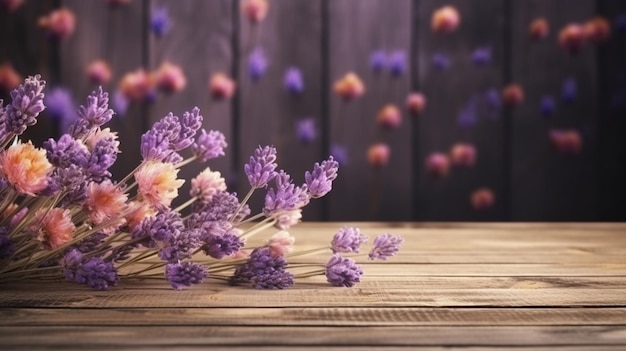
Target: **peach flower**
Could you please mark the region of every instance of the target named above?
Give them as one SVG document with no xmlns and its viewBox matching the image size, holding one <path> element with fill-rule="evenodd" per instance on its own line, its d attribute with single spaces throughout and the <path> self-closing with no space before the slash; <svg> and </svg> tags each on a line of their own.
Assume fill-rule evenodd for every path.
<svg viewBox="0 0 626 351">
<path fill-rule="evenodd" d="M 212 97 L 216 99 L 228 99 L 232 97 L 235 92 L 236 84 L 233 80 L 223 73 L 219 72 L 213 75 L 210 79 L 209 84 L 209 90 Z"/>
<path fill-rule="evenodd" d="M 270 254 L 272 257 L 283 256 L 291 252 L 292 252 L 295 241 L 295 237 L 290 235 L 290 233 L 286 231 L 281 231 L 274 234 L 268 241 L 266 245 L 270 248 Z"/>
<path fill-rule="evenodd" d="M 163 62 L 155 74 L 156 78 L 156 85 L 158 89 L 164 92 L 169 93 L 173 93 L 182 91 L 186 86 L 187 82 L 186 77 L 181 67 L 177 65 L 173 64 L 169 62 Z"/>
<path fill-rule="evenodd" d="M 334 92 L 339 96 L 346 100 L 350 100 L 361 97 L 365 91 L 365 87 L 359 76 L 352 72 L 349 72 L 340 79 L 334 83 Z"/>
<path fill-rule="evenodd" d="M 542 39 L 546 37 L 549 33 L 549 26 L 548 22 L 545 18 L 541 17 L 536 19 L 532 21 L 529 27 L 529 35 L 534 39 Z"/>
<path fill-rule="evenodd" d="M 522 103 L 524 99 L 524 92 L 520 85 L 516 84 L 508 84 L 502 91 L 502 98 L 505 104 L 511 107 L 516 106 Z"/>
<path fill-rule="evenodd" d="M 584 24 L 583 28 L 586 39 L 592 43 L 599 44 L 607 41 L 611 34 L 611 27 L 609 22 L 605 18 L 601 17 L 595 17 Z"/>
<path fill-rule="evenodd" d="M 100 224 L 113 218 L 121 214 L 125 207 L 128 197 L 121 189 L 109 180 L 106 180 L 100 183 L 92 182 L 87 186 L 85 206 L 89 214 L 90 218 L 94 224 Z"/>
<path fill-rule="evenodd" d="M 88 150 L 94 150 L 95 146 L 100 140 L 107 139 L 111 139 L 113 140 L 110 145 L 115 148 L 117 153 L 120 153 L 119 149 L 120 141 L 119 143 L 117 132 L 113 132 L 108 128 L 103 129 L 97 128 L 93 133 L 89 135 L 85 141 L 85 144 Z"/>
<path fill-rule="evenodd" d="M 421 115 L 424 110 L 426 106 L 426 98 L 422 93 L 416 92 L 408 94 L 406 101 L 406 108 L 412 115 L 417 116 Z"/>
<path fill-rule="evenodd" d="M 471 193 L 470 200 L 472 207 L 476 210 L 484 210 L 492 207 L 495 201 L 495 196 L 492 190 L 488 188 L 480 188 Z"/>
<path fill-rule="evenodd" d="M 286 230 L 300 222 L 302 217 L 302 209 L 290 210 L 292 211 L 281 212 L 276 218 L 275 227 L 282 230 Z"/>
<path fill-rule="evenodd" d="M 443 177 L 447 175 L 449 171 L 450 165 L 450 161 L 448 157 L 445 153 L 435 152 L 430 154 L 427 158 L 426 163 L 426 169 L 428 173 L 435 177 Z"/>
<path fill-rule="evenodd" d="M 584 46 L 586 42 L 586 36 L 584 27 L 581 25 L 576 23 L 569 24 L 560 30 L 559 34 L 558 39 L 559 46 L 571 54 L 575 54 L 581 51 Z"/>
<path fill-rule="evenodd" d="M 199 197 L 202 202 L 209 202 L 215 194 L 226 190 L 226 186 L 225 179 L 221 177 L 221 172 L 213 171 L 208 167 L 191 180 L 191 186 L 190 195 L 193 197 Z"/>
<path fill-rule="evenodd" d="M 402 121 L 402 115 L 399 109 L 395 105 L 389 104 L 382 108 L 379 112 L 377 116 L 377 121 L 380 126 L 384 128 L 396 128 L 400 126 Z"/>
<path fill-rule="evenodd" d="M 370 166 L 376 168 L 382 167 L 387 165 L 389 161 L 391 151 L 389 146 L 384 143 L 377 143 L 370 146 L 367 153 L 367 159 Z"/>
<path fill-rule="evenodd" d="M 36 237 L 47 249 L 54 250 L 58 248 L 72 240 L 74 232 L 76 228 L 71 219 L 71 213 L 69 209 L 56 208 L 51 209 L 41 209 L 37 210 L 29 227 L 30 231 L 34 232 Z"/>
<path fill-rule="evenodd" d="M 268 0 L 245 0 L 242 5 L 242 11 L 245 16 L 253 23 L 258 23 L 262 21 L 266 17 L 268 10 Z"/>
<path fill-rule="evenodd" d="M 157 211 L 152 208 L 149 203 L 138 201 L 133 201 L 128 204 L 128 209 L 127 213 L 125 217 L 126 224 L 129 228 L 132 231 L 144 218 L 149 217 L 156 215 Z"/>
<path fill-rule="evenodd" d="M 155 208 L 161 208 L 170 206 L 172 200 L 178 196 L 178 190 L 185 181 L 177 178 L 179 170 L 175 168 L 173 164 L 156 161 L 145 161 L 139 168 L 134 175 L 138 185 L 138 194 L 147 202 Z"/>
<path fill-rule="evenodd" d="M 4 63 L 0 65 L 0 91 L 8 92 L 18 87 L 22 79 L 18 72 L 14 69 L 12 65 L 8 63 Z"/>
<path fill-rule="evenodd" d="M 34 196 L 38 192 L 46 188 L 48 184 L 47 178 L 53 170 L 53 167 L 47 159 L 45 150 L 36 148 L 30 142 L 25 144 L 19 143 L 12 145 L 0 155 L 0 172 L 7 180 L 18 192 Z"/>
<path fill-rule="evenodd" d="M 453 6 L 448 5 L 440 8 L 433 12 L 431 20 L 431 28 L 435 33 L 446 34 L 450 33 L 457 29 L 460 23 L 460 15 L 457 9 Z"/>
<path fill-rule="evenodd" d="M 450 160 L 453 165 L 469 167 L 474 165 L 476 161 L 476 149 L 473 144 L 463 143 L 457 143 L 452 146 L 450 153 Z"/>
<path fill-rule="evenodd" d="M 111 68 L 107 62 L 103 60 L 96 60 L 89 64 L 86 69 L 86 74 L 88 78 L 91 82 L 95 84 L 102 85 L 108 83 L 111 78 L 112 74 Z"/>
<path fill-rule="evenodd" d="M 125 74 L 122 78 L 119 85 L 120 90 L 126 98 L 137 101 L 146 99 L 154 92 L 154 77 L 143 69 L 141 68 Z"/>
<path fill-rule="evenodd" d="M 58 39 L 63 39 L 69 37 L 74 32 L 76 24 L 76 19 L 74 13 L 70 10 L 66 8 L 61 8 L 51 12 L 46 16 L 39 17 L 38 25 L 42 28 L 46 30 L 49 35 Z"/>
</svg>

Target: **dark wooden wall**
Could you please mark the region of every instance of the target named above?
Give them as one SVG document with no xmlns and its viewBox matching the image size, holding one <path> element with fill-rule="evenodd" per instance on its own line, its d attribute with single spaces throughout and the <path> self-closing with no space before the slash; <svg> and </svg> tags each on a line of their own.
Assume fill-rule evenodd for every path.
<svg viewBox="0 0 626 351">
<path fill-rule="evenodd" d="M 242 166 L 257 145 L 272 144 L 278 148 L 280 164 L 298 181 L 303 181 L 303 173 L 328 155 L 333 144 L 345 146 L 349 156 L 329 197 L 312 203 L 304 212 L 305 220 L 358 220 L 621 221 L 626 219 L 626 108 L 618 96 L 626 94 L 626 33 L 614 33 L 606 44 L 586 48 L 577 56 L 566 55 L 556 44 L 559 29 L 569 22 L 583 22 L 599 14 L 611 21 L 626 12 L 626 2 L 618 0 L 451 0 L 444 3 L 456 6 L 461 14 L 461 26 L 456 32 L 443 36 L 434 34 L 430 27 L 431 12 L 445 4 L 437 0 L 270 0 L 269 16 L 258 26 L 252 26 L 241 14 L 238 0 L 133 0 L 127 5 L 112 8 L 103 0 L 72 0 L 40 1 L 28 0 L 15 12 L 0 11 L 0 63 L 11 62 L 22 75 L 42 74 L 51 84 L 68 87 L 80 103 L 94 87 L 85 79 L 84 67 L 95 58 L 106 59 L 114 69 L 114 78 L 105 88 L 112 93 L 123 73 L 139 68 L 156 69 L 165 59 L 184 68 L 188 82 L 185 91 L 158 99 L 152 104 L 133 104 L 127 114 L 112 121 L 112 128 L 119 132 L 123 151 L 114 172 L 124 175 L 139 162 L 139 136 L 155 121 L 170 111 L 179 115 L 197 105 L 205 117 L 205 128 L 223 131 L 229 140 L 228 156 L 211 162 L 209 166 L 222 172 L 241 195 L 247 191 Z M 489 117 L 482 106 L 477 109 L 477 122 L 470 128 L 459 128 L 457 115 L 473 101 L 482 105 L 486 92 L 513 82 L 525 88 L 524 104 Z M 427 174 L 423 164 L 430 152 L 446 151 L 457 141 L 472 142 L 478 149 L 478 161 L 472 169 L 453 167 L 447 177 L 437 180 Z M 422 91 L 428 98 L 426 113 L 416 119 L 404 112 L 401 128 L 382 131 L 375 123 L 376 112 L 390 102 L 402 108 L 409 91 Z M 72 36 L 60 42 L 49 41 L 35 24 L 38 17 L 61 5 L 77 13 L 77 29 Z M 579 155 L 565 156 L 554 153 L 547 139 L 549 128 L 579 128 L 584 134 L 584 149 Z M 407 73 L 393 78 L 387 72 L 373 73 L 368 65 L 371 52 L 381 49 L 407 52 Z M 559 104 L 552 119 L 542 119 L 538 108 L 543 95 L 552 94 L 558 99 L 563 79 L 575 78 L 579 93 L 572 105 Z M 342 101 L 331 90 L 335 81 L 349 71 L 357 72 L 367 87 L 363 98 L 349 102 Z M 212 101 L 206 86 L 211 73 L 223 70 L 237 80 L 237 93 L 231 101 Z M 163 38 L 154 38 L 148 29 L 152 9 L 164 5 L 168 8 L 173 27 Z M 369 168 L 366 157 L 367 146 L 379 141 L 387 143 L 392 151 L 389 165 L 380 169 Z M 255 47 L 261 47 L 270 62 L 266 74 L 257 82 L 248 77 L 248 56 Z M 470 207 L 469 194 L 481 185 L 494 189 L 496 204 L 483 212 Z M 294 65 L 302 71 L 305 87 L 299 96 L 288 95 L 283 86 L 284 71 Z M 298 141 L 293 126 L 302 117 L 313 117 L 319 136 L 309 144 Z M 551 33 L 544 41 L 531 41 L 528 36 L 528 24 L 539 15 L 548 18 Z M 28 136 L 37 142 L 58 132 L 55 122 L 44 116 Z M 476 68 L 469 59 L 473 49 L 485 46 L 492 48 L 492 63 Z M 451 58 L 451 68 L 441 71 L 433 68 L 432 57 L 439 52 Z M 193 164 L 181 173 L 188 180 L 205 166 Z M 251 201 L 259 207 L 263 199 L 259 195 Z"/>
</svg>

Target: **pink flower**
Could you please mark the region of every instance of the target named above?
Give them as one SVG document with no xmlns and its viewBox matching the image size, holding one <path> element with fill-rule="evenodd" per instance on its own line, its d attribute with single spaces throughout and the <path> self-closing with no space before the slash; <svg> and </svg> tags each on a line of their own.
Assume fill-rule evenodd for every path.
<svg viewBox="0 0 626 351">
<path fill-rule="evenodd" d="M 61 8 L 51 12 L 46 16 L 39 17 L 38 23 L 41 28 L 45 29 L 50 36 L 59 39 L 63 39 L 69 37 L 74 32 L 76 23 L 75 15 L 72 11 L 66 8 Z"/>
<path fill-rule="evenodd" d="M 532 21 L 529 27 L 529 33 L 532 39 L 542 39 L 546 37 L 549 33 L 549 25 L 546 19 L 542 17 L 536 19 Z"/>
<path fill-rule="evenodd" d="M 12 65 L 8 63 L 4 63 L 0 65 L 0 91 L 8 92 L 18 87 L 22 79 L 18 72 L 14 69 Z"/>
<path fill-rule="evenodd" d="M 575 54 L 581 51 L 586 43 L 586 36 L 584 28 L 582 25 L 575 23 L 571 23 L 561 29 L 559 33 L 558 40 L 559 46 L 566 51 L 571 54 Z"/>
<path fill-rule="evenodd" d="M 86 146 L 90 151 L 94 149 L 95 145 L 101 140 L 106 139 L 111 139 L 114 141 L 109 144 L 115 148 L 117 153 L 120 153 L 119 148 L 120 142 L 117 140 L 118 138 L 117 132 L 111 132 L 110 128 L 101 129 L 97 128 L 96 131 L 89 135 L 85 141 Z"/>
<path fill-rule="evenodd" d="M 583 141 L 579 131 L 572 129 L 552 129 L 549 133 L 549 137 L 550 141 L 557 152 L 564 154 L 578 154 L 582 149 L 583 145 Z"/>
<path fill-rule="evenodd" d="M 12 145 L 0 155 L 0 172 L 7 180 L 18 192 L 34 196 L 38 192 L 46 188 L 48 184 L 47 178 L 53 170 L 53 166 L 49 162 L 46 157 L 46 151 L 42 149 L 36 149 L 30 142 L 26 144 L 20 143 Z"/>
<path fill-rule="evenodd" d="M 502 91 L 502 98 L 504 102 L 507 106 L 516 106 L 522 103 L 524 99 L 524 92 L 520 85 L 516 84 L 508 84 Z"/>
<path fill-rule="evenodd" d="M 450 159 L 452 164 L 458 166 L 462 166 L 469 167 L 474 165 L 476 161 L 476 148 L 472 144 L 464 143 L 457 143 L 452 146 L 450 153 Z"/>
<path fill-rule="evenodd" d="M 181 67 L 173 64 L 169 62 L 163 62 L 156 73 L 156 85 L 158 89 L 164 92 L 169 93 L 174 93 L 182 91 L 186 86 L 187 81 L 184 73 Z"/>
<path fill-rule="evenodd" d="M 293 248 L 295 241 L 295 237 L 291 236 L 289 232 L 285 231 L 280 231 L 272 236 L 267 243 L 270 250 L 270 254 L 272 257 L 283 256 L 291 252 Z"/>
<path fill-rule="evenodd" d="M 225 179 L 221 177 L 221 172 L 213 171 L 208 167 L 207 168 L 191 180 L 191 186 L 190 195 L 193 197 L 199 197 L 202 202 L 210 202 L 214 195 L 219 192 L 225 191 L 227 187 L 226 186 Z"/>
<path fill-rule="evenodd" d="M 388 145 L 384 143 L 377 143 L 370 146 L 367 153 L 367 158 L 368 162 L 371 167 L 376 168 L 382 167 L 387 165 L 389 161 L 391 151 Z"/>
<path fill-rule="evenodd" d="M 345 100 L 350 100 L 361 97 L 365 91 L 365 87 L 363 83 L 359 77 L 353 72 L 350 72 L 334 83 L 334 92 L 339 96 Z"/>
<path fill-rule="evenodd" d="M 139 101 L 148 98 L 154 90 L 154 77 L 148 73 L 143 69 L 140 68 L 132 72 L 125 74 L 122 78 L 119 85 L 120 90 L 125 97 L 131 100 Z"/>
<path fill-rule="evenodd" d="M 292 226 L 300 222 L 302 215 L 302 209 L 293 210 L 280 213 L 276 219 L 275 227 L 282 230 L 287 230 Z"/>
<path fill-rule="evenodd" d="M 384 128 L 396 128 L 400 126 L 402 121 L 402 116 L 400 110 L 396 106 L 392 104 L 388 104 L 382 108 L 379 112 L 377 116 L 377 121 L 379 125 Z"/>
<path fill-rule="evenodd" d="M 448 5 L 440 8 L 433 12 L 431 20 L 431 28 L 435 33 L 446 34 L 450 33 L 457 29 L 460 23 L 460 16 L 458 10 L 453 6 Z"/>
<path fill-rule="evenodd" d="M 450 161 L 447 155 L 439 152 L 435 152 L 430 154 L 427 158 L 426 163 L 426 169 L 428 173 L 435 177 L 443 177 L 447 175 L 449 171 L 450 165 Z"/>
<path fill-rule="evenodd" d="M 144 218 L 149 217 L 156 215 L 157 211 L 152 208 L 148 203 L 140 201 L 133 201 L 128 204 L 128 209 L 127 213 L 125 217 L 126 224 L 129 228 L 132 231 Z"/>
<path fill-rule="evenodd" d="M 223 73 L 219 72 L 214 74 L 210 79 L 209 84 L 209 88 L 211 96 L 216 99 L 227 99 L 231 98 L 234 94 L 236 85 L 235 82 Z"/>
<path fill-rule="evenodd" d="M 412 115 L 417 116 L 421 115 L 426 106 L 426 100 L 425 96 L 421 93 L 417 92 L 413 92 L 408 95 L 406 101 L 406 108 Z"/>
<path fill-rule="evenodd" d="M 492 207 L 495 201 L 495 196 L 492 190 L 488 188 L 480 188 L 471 193 L 470 201 L 472 206 L 475 210 L 484 210 L 488 208 Z"/>
<path fill-rule="evenodd" d="M 95 84 L 102 85 L 108 83 L 111 78 L 112 74 L 111 69 L 109 65 L 106 61 L 102 60 L 96 60 L 89 64 L 86 69 L 86 74 L 89 80 Z"/>
<path fill-rule="evenodd" d="M 245 0 L 242 5 L 242 11 L 245 16 L 253 23 L 258 23 L 262 21 L 266 17 L 268 10 L 268 4 L 267 0 Z"/>
<path fill-rule="evenodd" d="M 608 21 L 604 18 L 599 16 L 591 19 L 584 24 L 583 29 L 585 37 L 588 41 L 593 43 L 598 44 L 605 42 L 608 40 L 611 34 L 611 27 Z"/>
<path fill-rule="evenodd" d="M 29 227 L 29 230 L 33 232 L 37 240 L 41 242 L 46 249 L 54 250 L 72 240 L 74 232 L 76 228 L 71 219 L 71 213 L 69 209 L 56 208 L 51 209 L 43 209 L 37 210 Z"/>
<path fill-rule="evenodd" d="M 134 175 L 138 185 L 138 194 L 153 207 L 158 208 L 169 207 L 173 199 L 178 196 L 178 190 L 185 181 L 177 178 L 179 170 L 175 168 L 173 164 L 169 163 L 165 163 L 158 161 L 145 161 L 139 168 Z"/>
<path fill-rule="evenodd" d="M 121 189 L 109 180 L 106 180 L 100 183 L 94 182 L 89 183 L 87 188 L 85 206 L 89 214 L 90 218 L 94 224 L 100 224 L 113 218 L 120 215 L 124 208 L 128 197 Z"/>
</svg>

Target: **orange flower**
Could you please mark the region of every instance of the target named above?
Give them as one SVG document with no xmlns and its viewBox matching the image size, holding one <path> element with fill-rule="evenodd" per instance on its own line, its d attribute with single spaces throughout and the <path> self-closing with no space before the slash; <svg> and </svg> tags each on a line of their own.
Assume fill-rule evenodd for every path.
<svg viewBox="0 0 626 351">
<path fill-rule="evenodd" d="M 370 166 L 374 168 L 379 168 L 387 165 L 389 161 L 391 151 L 389 146 L 384 143 L 375 143 L 368 148 L 367 155 L 367 159 Z"/>
<path fill-rule="evenodd" d="M 359 97 L 363 95 L 365 91 L 365 87 L 363 83 L 359 77 L 353 72 L 349 72 L 335 83 L 334 88 L 335 93 L 346 100 L 350 100 Z"/>
<path fill-rule="evenodd" d="M 433 12 L 431 20 L 431 27 L 434 32 L 443 34 L 447 34 L 452 32 L 459 26 L 460 22 L 460 15 L 457 9 L 453 6 L 449 5 L 442 7 Z"/>
<path fill-rule="evenodd" d="M 381 127 L 386 128 L 396 128 L 400 126 L 402 121 L 402 116 L 400 110 L 396 106 L 392 104 L 388 104 L 383 107 L 379 112 L 377 116 L 377 122 Z"/>
<path fill-rule="evenodd" d="M 169 206 L 174 198 L 178 197 L 178 190 L 185 181 L 177 178 L 178 170 L 170 163 L 165 163 L 158 161 L 146 161 L 140 167 L 135 174 L 135 178 L 138 184 L 138 192 L 142 198 L 155 208 L 160 208 Z"/>
<path fill-rule="evenodd" d="M 118 187 L 109 180 L 106 180 L 101 183 L 91 182 L 87 188 L 85 206 L 87 208 L 90 218 L 94 224 L 100 224 L 120 214 L 124 208 L 128 198 L 126 194 Z"/>
<path fill-rule="evenodd" d="M 46 188 L 48 184 L 47 178 L 51 174 L 53 167 L 46 158 L 46 151 L 42 149 L 37 149 L 30 142 L 26 144 L 18 143 L 13 145 L 0 155 L 0 172 L 7 180 L 18 192 L 34 196 L 38 192 Z"/>
<path fill-rule="evenodd" d="M 46 16 L 39 17 L 38 25 L 43 28 L 53 37 L 61 39 L 66 38 L 74 32 L 76 23 L 75 15 L 72 11 L 66 8 L 60 8 L 60 9 L 53 11 Z"/>
<path fill-rule="evenodd" d="M 268 4 L 267 0 L 246 0 L 242 5 L 242 11 L 247 18 L 253 23 L 258 23 L 262 21 L 266 17 L 268 9 Z"/>
<path fill-rule="evenodd" d="M 549 33 L 549 26 L 548 22 L 545 18 L 541 17 L 536 19 L 532 21 L 529 27 L 529 33 L 531 37 L 532 38 L 537 39 L 541 39 L 546 37 Z"/>
<path fill-rule="evenodd" d="M 54 250 L 73 239 L 73 234 L 76 228 L 71 219 L 71 214 L 69 210 L 60 208 L 54 208 L 50 210 L 40 209 L 35 213 L 33 223 L 29 228 L 32 231 L 36 234 L 36 237 L 47 249 Z"/>
<path fill-rule="evenodd" d="M 224 178 L 221 177 L 221 173 L 213 171 L 208 167 L 191 180 L 191 188 L 190 195 L 194 197 L 199 197 L 204 202 L 209 202 L 215 194 L 221 191 L 225 191 L 227 187 Z"/>
<path fill-rule="evenodd" d="M 154 78 L 143 69 L 140 68 L 132 72 L 126 73 L 122 78 L 119 85 L 120 89 L 124 96 L 129 99 L 137 101 L 139 100 L 146 99 L 154 91 Z"/>
<path fill-rule="evenodd" d="M 576 54 L 582 50 L 586 43 L 586 36 L 584 27 L 582 25 L 575 23 L 571 23 L 561 29 L 559 33 L 558 40 L 559 45 L 565 50 L 572 54 Z"/>
<path fill-rule="evenodd" d="M 609 22 L 605 18 L 601 17 L 594 17 L 594 18 L 586 22 L 583 27 L 586 39 L 592 43 L 599 44 L 607 41 L 611 34 L 611 27 Z"/>
<path fill-rule="evenodd" d="M 111 69 L 109 65 L 106 61 L 102 60 L 96 60 L 91 63 L 87 66 L 86 73 L 89 80 L 94 83 L 99 85 L 106 84 L 110 79 L 112 75 Z"/>
<path fill-rule="evenodd" d="M 450 153 L 450 160 L 453 165 L 469 167 L 474 165 L 476 161 L 476 148 L 472 144 L 464 143 L 457 143 L 452 146 Z"/>
<path fill-rule="evenodd" d="M 163 62 L 156 73 L 156 84 L 157 88 L 167 93 L 173 93 L 182 91 L 185 88 L 187 81 L 184 73 L 180 66 L 167 62 Z"/>
<path fill-rule="evenodd" d="M 209 86 L 210 94 L 216 99 L 227 99 L 231 98 L 234 94 L 236 85 L 235 82 L 226 75 L 220 72 L 213 75 L 210 79 Z"/>
</svg>

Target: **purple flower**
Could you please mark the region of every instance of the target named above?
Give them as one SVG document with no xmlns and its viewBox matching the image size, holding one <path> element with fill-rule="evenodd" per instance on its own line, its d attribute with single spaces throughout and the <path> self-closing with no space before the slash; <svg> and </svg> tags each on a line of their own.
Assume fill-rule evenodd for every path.
<svg viewBox="0 0 626 351">
<path fill-rule="evenodd" d="M 542 97 L 540 105 L 540 109 L 542 116 L 546 118 L 551 117 L 554 113 L 556 109 L 556 105 L 555 101 L 553 97 L 549 95 L 546 95 Z"/>
<path fill-rule="evenodd" d="M 164 6 L 160 7 L 154 8 L 151 14 L 150 28 L 152 32 L 157 37 L 163 37 L 169 30 L 171 26 L 170 20 L 167 8 Z"/>
<path fill-rule="evenodd" d="M 232 194 L 225 191 L 217 192 L 208 203 L 201 203 L 201 208 L 194 208 L 194 212 L 189 217 L 187 221 L 188 228 L 196 228 L 202 226 L 203 222 L 212 221 L 224 221 L 230 219 L 239 206 L 239 201 L 236 194 Z"/>
<path fill-rule="evenodd" d="M 177 154 L 169 148 L 169 140 L 166 135 L 159 131 L 152 129 L 142 135 L 141 138 L 140 152 L 144 160 L 154 160 L 163 161 L 174 158 L 172 154 Z M 178 155 L 181 160 L 183 159 Z"/>
<path fill-rule="evenodd" d="M 476 122 L 476 98 L 472 97 L 459 113 L 457 119 L 458 126 L 461 128 L 468 128 L 473 126 Z"/>
<path fill-rule="evenodd" d="M 118 90 L 114 93 L 112 100 L 113 108 L 115 112 L 119 115 L 123 115 L 127 112 L 130 102 L 130 101 L 125 95 L 122 91 Z"/>
<path fill-rule="evenodd" d="M 131 234 L 133 239 L 142 239 L 141 244 L 147 247 L 152 248 L 158 246 L 158 242 L 169 242 L 173 237 L 177 237 L 185 228 L 179 213 L 174 211 L 161 211 L 156 216 L 144 218 L 135 228 Z"/>
<path fill-rule="evenodd" d="M 216 259 L 221 259 L 232 254 L 237 252 L 244 244 L 237 234 L 236 230 L 232 228 L 226 230 L 222 227 L 218 226 L 213 230 L 203 232 L 201 239 L 202 244 L 201 247 L 205 254 Z"/>
<path fill-rule="evenodd" d="M 204 162 L 217 157 L 225 155 L 224 150 L 227 146 L 225 137 L 220 131 L 210 131 L 207 133 L 203 128 L 196 141 L 192 146 L 192 152 L 200 161 Z"/>
<path fill-rule="evenodd" d="M 577 95 L 577 84 L 575 79 L 570 77 L 570 78 L 565 79 L 562 86 L 562 92 L 561 97 L 564 103 L 571 103 L 576 99 Z"/>
<path fill-rule="evenodd" d="M 103 91 L 101 86 L 97 90 L 92 92 L 87 98 L 87 106 L 81 105 L 77 110 L 78 118 L 69 128 L 69 133 L 76 138 L 82 138 L 88 135 L 93 130 L 111 120 L 114 113 L 112 109 L 109 108 L 109 100 L 108 93 Z"/>
<path fill-rule="evenodd" d="M 107 234 L 101 231 L 98 231 L 86 237 L 76 244 L 75 249 L 82 253 L 88 253 L 93 251 L 98 248 L 104 241 L 108 236 Z"/>
<path fill-rule="evenodd" d="M 105 262 L 101 257 L 95 257 L 84 259 L 81 253 L 77 249 L 73 249 L 67 252 L 63 260 L 64 266 L 64 275 L 67 280 L 74 281 L 80 284 L 85 284 L 96 290 L 105 290 L 116 284 L 119 279 L 117 272 L 112 262 Z"/>
<path fill-rule="evenodd" d="M 375 50 L 370 56 L 370 66 L 373 71 L 377 73 L 381 71 L 385 68 L 387 63 L 386 61 L 387 59 L 386 54 L 384 50 Z"/>
<path fill-rule="evenodd" d="M 359 253 L 359 249 L 362 244 L 367 242 L 368 238 L 366 235 L 362 234 L 359 228 L 351 227 L 346 227 L 339 230 L 334 236 L 331 242 L 331 250 L 335 253 L 341 252 L 344 253 L 351 253 L 349 252 Z"/>
<path fill-rule="evenodd" d="M 339 164 L 339 165 L 346 166 L 348 163 L 348 151 L 346 147 L 342 145 L 338 144 L 332 144 L 330 147 L 330 153 Z"/>
<path fill-rule="evenodd" d="M 185 259 L 191 258 L 194 251 L 199 248 L 201 244 L 201 240 L 200 238 L 201 234 L 199 230 L 185 230 L 177 232 L 177 234 L 170 237 L 169 245 L 159 250 L 159 257 L 163 260 L 171 263 L 175 263 Z"/>
<path fill-rule="evenodd" d="M 191 113 L 187 112 L 184 114 L 182 119 L 169 113 L 153 125 L 151 129 L 142 135 L 141 142 L 141 153 L 144 160 L 156 160 L 165 162 L 176 163 L 182 161 L 182 157 L 178 153 L 191 145 L 197 131 L 201 125 L 203 117 L 199 114 L 199 110 L 196 106 Z"/>
<path fill-rule="evenodd" d="M 441 71 L 446 70 L 450 67 L 452 63 L 450 58 L 446 55 L 441 53 L 434 53 L 432 56 L 431 60 L 432 64 L 436 69 L 441 70 Z"/>
<path fill-rule="evenodd" d="M 502 104 L 501 95 L 496 88 L 491 88 L 486 91 L 484 95 L 484 99 L 486 103 L 487 107 L 487 116 L 495 121 L 497 119 L 501 110 Z"/>
<path fill-rule="evenodd" d="M 298 140 L 304 143 L 309 143 L 315 140 L 317 136 L 317 132 L 315 126 L 315 120 L 311 116 L 307 118 L 303 118 L 296 122 L 296 133 Z"/>
<path fill-rule="evenodd" d="M 166 278 L 174 289 L 179 290 L 189 287 L 194 284 L 200 284 L 208 275 L 208 271 L 206 267 L 200 264 L 196 264 L 191 262 L 185 262 L 181 263 L 173 263 L 167 264 L 165 271 Z"/>
<path fill-rule="evenodd" d="M 268 66 L 268 62 L 263 50 L 261 48 L 257 48 L 251 52 L 248 61 L 248 68 L 250 77 L 253 81 L 257 81 L 264 75 L 266 71 Z"/>
<path fill-rule="evenodd" d="M 45 191 L 46 195 L 52 195 L 57 194 L 58 191 L 63 190 L 69 193 L 64 200 L 74 203 L 82 202 L 85 198 L 86 194 L 86 189 L 87 177 L 83 169 L 79 166 L 73 164 L 65 168 L 57 167 L 49 179 L 48 187 Z"/>
<path fill-rule="evenodd" d="M 357 265 L 355 261 L 351 259 L 342 257 L 334 254 L 327 263 L 325 274 L 329 283 L 334 286 L 341 287 L 351 287 L 360 282 L 360 278 L 363 273 L 361 266 Z"/>
<path fill-rule="evenodd" d="M 46 110 L 50 117 L 58 121 L 59 122 L 61 131 L 66 131 L 69 125 L 75 122 L 78 117 L 71 93 L 69 90 L 63 87 L 55 87 L 48 92 L 44 99 Z"/>
<path fill-rule="evenodd" d="M 389 257 L 394 256 L 399 250 L 400 246 L 403 242 L 403 238 L 397 235 L 393 235 L 388 233 L 384 233 L 376 237 L 374 241 L 373 247 L 369 254 L 369 258 L 372 260 L 377 259 L 385 260 Z"/>
<path fill-rule="evenodd" d="M 181 130 L 176 139 L 172 141 L 172 146 L 174 150 L 179 151 L 186 149 L 194 143 L 194 139 L 197 132 L 202 126 L 203 116 L 199 114 L 200 111 L 198 107 L 194 107 L 191 112 L 185 112 L 180 120 Z"/>
<path fill-rule="evenodd" d="M 291 67 L 286 70 L 284 77 L 284 84 L 287 91 L 293 94 L 301 94 L 304 89 L 304 84 L 302 75 L 301 70 L 295 67 Z"/>
<path fill-rule="evenodd" d="M 46 150 L 46 155 L 50 163 L 57 167 L 66 168 L 72 165 L 83 167 L 87 165 L 91 156 L 89 151 L 84 144 L 80 143 L 68 134 L 63 134 L 57 142 L 51 138 L 43 143 L 43 146 Z"/>
<path fill-rule="evenodd" d="M 283 256 L 278 255 L 272 256 L 271 251 L 268 247 L 262 247 L 254 249 L 246 263 L 239 266 L 236 270 L 230 281 L 234 284 L 241 282 L 249 282 L 254 288 L 261 289 L 283 289 L 292 286 L 294 283 L 293 275 L 286 271 L 287 262 Z"/>
<path fill-rule="evenodd" d="M 254 156 L 251 156 L 248 163 L 244 165 L 244 171 L 252 188 L 262 188 L 267 186 L 268 182 L 272 180 L 277 174 L 275 170 L 277 167 L 276 159 L 277 157 L 275 148 L 271 146 L 259 147 L 255 151 Z"/>
<path fill-rule="evenodd" d="M 87 173 L 92 180 L 99 181 L 111 177 L 111 173 L 107 170 L 117 161 L 117 155 L 119 152 L 119 144 L 115 138 L 111 136 L 100 139 L 100 140 L 94 145 L 89 159 L 85 169 Z"/>
<path fill-rule="evenodd" d="M 322 161 L 322 164 L 315 163 L 314 168 L 312 172 L 305 172 L 305 181 L 307 185 L 309 194 L 313 198 L 319 198 L 327 194 L 332 188 L 332 182 L 336 179 L 339 165 L 339 164 L 331 155 L 328 160 Z"/>
<path fill-rule="evenodd" d="M 38 115 L 45 109 L 43 91 L 47 82 L 38 75 L 33 77 L 31 76 L 25 79 L 24 83 L 10 93 L 12 101 L 5 109 L 3 114 L 0 114 L 0 135 L 4 136 L 7 134 L 21 135 L 30 126 L 36 124 Z"/>
<path fill-rule="evenodd" d="M 275 183 L 275 188 L 268 189 L 265 198 L 265 204 L 263 210 L 264 214 L 268 217 L 282 212 L 294 210 L 304 207 L 309 203 L 310 199 L 307 190 L 306 183 L 301 187 L 297 187 L 292 183 L 289 175 L 281 170 L 274 179 Z"/>
<path fill-rule="evenodd" d="M 394 51 L 390 54 L 389 61 L 389 68 L 392 75 L 396 77 L 400 76 L 404 74 L 406 70 L 406 54 L 403 50 Z"/>
<path fill-rule="evenodd" d="M 471 55 L 472 61 L 476 66 L 483 66 L 490 63 L 492 59 L 492 49 L 489 47 L 477 47 L 479 48 L 475 48 Z"/>
</svg>

